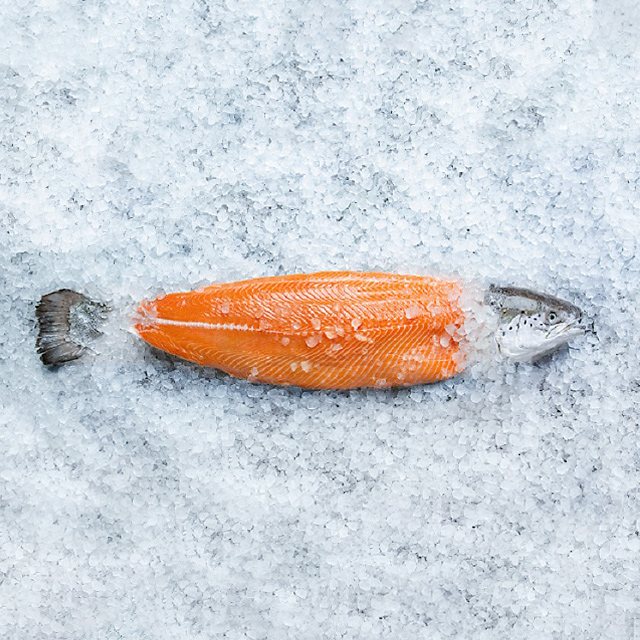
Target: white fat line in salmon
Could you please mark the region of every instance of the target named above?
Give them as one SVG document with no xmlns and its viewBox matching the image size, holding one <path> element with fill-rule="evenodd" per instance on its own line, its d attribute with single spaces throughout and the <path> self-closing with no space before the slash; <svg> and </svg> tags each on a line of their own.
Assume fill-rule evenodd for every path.
<svg viewBox="0 0 640 640">
<path fill-rule="evenodd" d="M 176 326 L 200 328 L 215 330 L 228 330 L 269 332 L 269 331 L 258 327 L 251 327 L 247 325 L 210 323 L 200 322 L 181 321 L 159 318 L 155 318 L 152 320 L 144 319 L 151 326 L 158 324 Z"/>
</svg>

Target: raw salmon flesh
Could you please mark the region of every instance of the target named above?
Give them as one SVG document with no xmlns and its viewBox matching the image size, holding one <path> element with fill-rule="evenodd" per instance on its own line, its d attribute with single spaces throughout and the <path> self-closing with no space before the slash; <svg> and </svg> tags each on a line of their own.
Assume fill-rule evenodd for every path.
<svg viewBox="0 0 640 640">
<path fill-rule="evenodd" d="M 150 345 L 190 361 L 217 368 L 237 377 L 259 382 L 313 388 L 333 389 L 363 387 L 384 387 L 433 382 L 454 376 L 464 368 L 464 354 L 458 336 L 465 319 L 460 303 L 461 286 L 457 281 L 428 277 L 347 271 L 269 277 L 224 284 L 217 284 L 186 293 L 171 293 L 140 304 L 134 322 L 135 331 Z"/>
</svg>

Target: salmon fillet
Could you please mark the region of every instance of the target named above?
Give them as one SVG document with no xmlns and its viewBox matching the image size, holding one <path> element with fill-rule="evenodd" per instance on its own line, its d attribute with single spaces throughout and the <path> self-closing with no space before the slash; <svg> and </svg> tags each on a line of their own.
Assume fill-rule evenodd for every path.
<svg viewBox="0 0 640 640">
<path fill-rule="evenodd" d="M 428 383 L 451 377 L 463 370 L 464 358 L 457 336 L 465 318 L 459 301 L 461 290 L 458 282 L 429 277 L 346 271 L 261 278 L 226 284 L 217 284 L 186 293 L 173 293 L 140 303 L 134 322 L 135 331 L 150 345 L 190 361 L 220 369 L 234 376 L 258 382 L 313 388 L 335 389 L 363 387 L 383 387 Z"/>
</svg>

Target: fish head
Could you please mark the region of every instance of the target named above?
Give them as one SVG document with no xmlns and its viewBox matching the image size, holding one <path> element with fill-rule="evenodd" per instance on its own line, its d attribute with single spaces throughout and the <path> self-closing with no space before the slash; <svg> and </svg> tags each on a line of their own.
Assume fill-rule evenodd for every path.
<svg viewBox="0 0 640 640">
<path fill-rule="evenodd" d="M 582 310 L 570 303 L 552 296 L 525 289 L 512 287 L 500 287 L 491 285 L 485 296 L 485 302 L 497 313 L 498 325 L 495 335 L 499 350 L 508 359 L 520 362 L 531 361 L 549 354 L 565 344 L 572 338 L 585 332 L 587 328 L 584 323 Z"/>
</svg>

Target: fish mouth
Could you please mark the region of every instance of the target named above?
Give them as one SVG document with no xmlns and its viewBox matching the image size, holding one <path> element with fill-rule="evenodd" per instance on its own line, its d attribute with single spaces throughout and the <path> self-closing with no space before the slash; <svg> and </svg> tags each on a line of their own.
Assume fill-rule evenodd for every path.
<svg viewBox="0 0 640 640">
<path fill-rule="evenodd" d="M 578 335 L 581 335 L 588 332 L 589 328 L 582 322 L 582 317 L 574 322 L 566 323 L 560 323 L 552 327 L 547 333 L 547 339 L 560 342 L 564 342 Z"/>
</svg>

